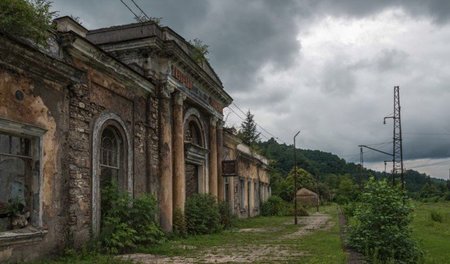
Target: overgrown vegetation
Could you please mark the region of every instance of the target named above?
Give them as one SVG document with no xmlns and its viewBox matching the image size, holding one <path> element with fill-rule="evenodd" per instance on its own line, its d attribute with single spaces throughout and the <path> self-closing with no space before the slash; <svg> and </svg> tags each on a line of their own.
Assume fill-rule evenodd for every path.
<svg viewBox="0 0 450 264">
<path fill-rule="evenodd" d="M 218 205 L 215 197 L 210 194 L 195 194 L 188 198 L 186 202 L 185 209 L 185 213 L 187 230 L 188 234 L 194 235 L 216 233 L 222 229 L 220 222 L 220 214 Z"/>
<path fill-rule="evenodd" d="M 232 228 L 234 226 L 237 219 L 237 218 L 233 213 L 229 204 L 230 203 L 224 202 L 220 202 L 218 206 L 219 210 L 220 219 L 220 223 L 223 228 L 226 229 Z"/>
<path fill-rule="evenodd" d="M 295 208 L 293 203 L 291 202 L 287 202 L 282 199 L 278 196 L 272 195 L 267 201 L 262 204 L 261 211 L 261 215 L 264 216 L 293 216 L 295 212 Z M 305 207 L 301 206 L 303 205 L 298 204 L 297 209 L 297 216 L 308 216 L 309 214 Z"/>
<path fill-rule="evenodd" d="M 450 202 L 425 203 L 419 202 L 414 202 L 414 218 L 412 223 L 413 237 L 418 241 L 421 248 L 424 251 L 425 263 L 430 264 L 436 264 L 447 263 L 450 258 L 450 251 L 448 250 L 450 247 Z M 442 216 L 442 222 L 438 222 L 431 219 L 431 213 L 434 212 Z"/>
<path fill-rule="evenodd" d="M 143 195 L 136 198 L 131 198 L 129 194 L 125 192 L 119 191 L 116 184 L 112 183 L 102 189 L 101 193 L 102 199 L 101 231 L 99 237 L 100 246 L 102 251 L 115 254 L 133 249 L 139 245 L 143 245 L 147 246 L 156 244 L 160 242 L 164 239 L 164 234 L 156 221 L 157 205 L 156 199 L 149 195 Z"/>
<path fill-rule="evenodd" d="M 0 31 L 9 35 L 21 37 L 29 39 L 41 45 L 46 45 L 50 34 L 50 30 L 53 29 L 52 21 L 55 16 L 55 12 L 50 11 L 51 2 L 46 0 L 2 0 L 0 3 Z"/>
<path fill-rule="evenodd" d="M 359 165 L 348 162 L 336 155 L 317 150 L 313 150 L 297 149 L 297 161 L 298 167 L 306 171 L 318 182 L 317 189 L 311 191 L 318 192 L 321 201 L 333 201 L 344 204 L 358 200 L 359 193 L 362 185 L 372 176 L 378 179 L 386 179 L 390 182 L 390 175 L 375 171 L 363 168 L 361 174 L 361 169 Z M 293 149 L 293 145 L 280 144 L 273 138 L 263 142 L 258 141 L 255 148 L 263 155 L 271 161 L 270 179 L 271 179 L 272 194 L 280 196 L 287 201 L 291 201 L 292 197 L 283 193 L 286 193 L 287 179 L 294 166 Z M 450 201 L 450 181 L 431 178 L 425 174 L 412 170 L 405 171 L 405 184 L 408 194 L 411 198 L 418 199 L 422 201 L 430 201 L 434 202 L 447 200 Z"/>
<path fill-rule="evenodd" d="M 276 216 L 268 217 L 259 217 L 244 219 L 237 219 L 235 229 L 218 233 L 180 238 L 149 248 L 145 253 L 175 257 L 180 261 L 199 263 L 223 262 L 228 259 L 229 262 L 252 263 L 345 263 L 345 255 L 342 249 L 337 222 L 337 213 L 336 206 L 325 206 L 322 212 L 331 216 L 328 227 L 321 230 L 316 230 L 303 237 L 294 236 L 303 225 L 296 226 L 288 223 L 293 223 L 293 218 Z"/>
<path fill-rule="evenodd" d="M 402 191 L 398 187 L 393 187 L 385 181 L 376 181 L 372 178 L 368 182 L 365 187 L 364 191 L 361 195 L 361 201 L 355 211 L 350 225 L 349 240 L 349 245 L 367 256 L 369 260 L 375 263 L 418 263 L 422 258 L 422 253 L 415 242 L 411 237 L 411 228 L 410 228 L 412 208 L 409 202 Z"/>
<path fill-rule="evenodd" d="M 202 40 L 195 38 L 194 40 L 190 40 L 189 42 L 192 47 L 191 52 L 191 56 L 193 60 L 200 64 L 208 60 L 207 56 L 209 53 L 209 46 L 202 41 Z"/>
</svg>

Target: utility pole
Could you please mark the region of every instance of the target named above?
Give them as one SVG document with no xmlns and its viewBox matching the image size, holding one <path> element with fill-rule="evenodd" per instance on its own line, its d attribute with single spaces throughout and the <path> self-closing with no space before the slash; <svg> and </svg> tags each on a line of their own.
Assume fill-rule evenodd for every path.
<svg viewBox="0 0 450 264">
<path fill-rule="evenodd" d="M 363 148 L 364 147 L 360 146 L 360 170 L 358 182 L 359 186 L 359 187 L 362 191 L 362 184 L 363 168 L 364 164 L 363 155 Z"/>
<path fill-rule="evenodd" d="M 296 138 L 300 132 L 299 130 L 295 135 L 293 139 L 294 143 L 294 223 L 296 226 L 298 222 L 297 219 L 297 195 L 296 197 L 297 189 L 297 170 L 296 149 Z"/>
<path fill-rule="evenodd" d="M 395 178 L 400 176 L 401 188 L 404 189 L 405 182 L 404 181 L 403 153 L 402 144 L 401 116 L 400 97 L 399 86 L 394 86 L 394 116 L 389 116 L 384 118 L 384 124 L 386 124 L 386 119 L 391 118 L 393 119 L 393 172 L 392 170 L 393 178 L 393 186 L 395 183 Z"/>
</svg>

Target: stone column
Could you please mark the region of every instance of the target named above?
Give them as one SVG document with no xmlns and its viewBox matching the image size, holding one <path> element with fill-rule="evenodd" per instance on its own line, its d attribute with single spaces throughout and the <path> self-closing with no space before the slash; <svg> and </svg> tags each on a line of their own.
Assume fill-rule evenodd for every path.
<svg viewBox="0 0 450 264">
<path fill-rule="evenodd" d="M 217 130 L 216 128 L 218 119 L 216 117 L 212 117 L 210 120 L 209 139 L 210 144 L 209 155 L 209 191 L 212 195 L 217 197 L 218 184 L 217 183 Z"/>
<path fill-rule="evenodd" d="M 224 179 L 222 175 L 222 164 L 223 144 L 223 122 L 219 120 L 217 127 L 217 161 L 218 181 L 218 197 L 219 201 L 223 201 L 225 200 L 224 183 Z"/>
<path fill-rule="evenodd" d="M 173 112 L 173 176 L 174 174 L 173 183 L 173 203 L 174 209 L 179 209 L 184 213 L 185 197 L 185 171 L 184 148 L 184 129 L 183 102 L 186 97 L 183 93 L 177 92 L 174 99 Z"/>
<path fill-rule="evenodd" d="M 171 105 L 171 94 L 174 89 L 170 84 L 166 84 L 161 90 L 160 103 L 160 189 L 159 197 L 160 207 L 160 221 L 162 229 L 167 232 L 172 232 L 173 216 L 173 190 L 172 159 L 172 133 L 171 110 L 170 103 Z"/>
</svg>

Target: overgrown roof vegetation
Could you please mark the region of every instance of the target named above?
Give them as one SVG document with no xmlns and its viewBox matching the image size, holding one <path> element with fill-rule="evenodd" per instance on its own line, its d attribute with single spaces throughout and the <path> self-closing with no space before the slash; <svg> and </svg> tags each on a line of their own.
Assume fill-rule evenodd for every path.
<svg viewBox="0 0 450 264">
<path fill-rule="evenodd" d="M 51 2 L 44 0 L 0 0 L 0 31 L 10 35 L 30 39 L 41 45 L 46 45 L 50 32 L 53 27 L 52 21 L 55 16 L 55 12 L 50 11 L 51 6 Z"/>
<path fill-rule="evenodd" d="M 208 60 L 207 55 L 209 54 L 209 50 L 207 49 L 210 47 L 201 40 L 196 38 L 194 40 L 190 40 L 189 43 L 190 43 L 192 47 L 192 51 L 191 55 L 192 59 L 198 63 L 202 63 Z"/>
</svg>

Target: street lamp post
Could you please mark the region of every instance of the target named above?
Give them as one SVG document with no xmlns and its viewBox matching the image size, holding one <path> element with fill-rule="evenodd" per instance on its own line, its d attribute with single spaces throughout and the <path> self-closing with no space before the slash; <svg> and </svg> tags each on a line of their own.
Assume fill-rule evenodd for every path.
<svg viewBox="0 0 450 264">
<path fill-rule="evenodd" d="M 299 130 L 294 136 L 293 140 L 294 142 L 294 222 L 296 226 L 298 222 L 297 219 L 297 199 L 296 195 L 297 191 L 297 169 L 296 150 L 296 138 L 300 132 Z"/>
</svg>

